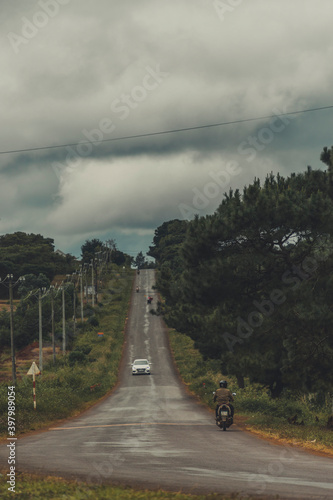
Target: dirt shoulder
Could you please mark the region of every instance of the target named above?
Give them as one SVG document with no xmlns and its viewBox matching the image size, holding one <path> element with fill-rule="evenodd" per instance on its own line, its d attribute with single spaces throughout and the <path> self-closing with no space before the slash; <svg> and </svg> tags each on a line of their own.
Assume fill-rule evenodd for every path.
<svg viewBox="0 0 333 500">
<path fill-rule="evenodd" d="M 242 431 L 250 433 L 254 435 L 259 438 L 272 443 L 285 446 L 290 446 L 295 448 L 302 449 L 313 454 L 320 456 L 331 457 L 333 458 L 333 452 L 332 448 L 321 445 L 312 442 L 308 443 L 300 442 L 295 438 L 291 439 L 283 438 L 276 434 L 272 431 L 259 429 L 252 425 L 247 423 L 248 421 L 248 417 L 240 415 L 235 415 L 235 423 Z"/>
</svg>

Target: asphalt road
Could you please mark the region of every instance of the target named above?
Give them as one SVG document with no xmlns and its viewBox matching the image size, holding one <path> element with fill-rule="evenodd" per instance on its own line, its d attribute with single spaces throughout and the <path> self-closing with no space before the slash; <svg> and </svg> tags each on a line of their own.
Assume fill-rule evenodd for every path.
<svg viewBox="0 0 333 500">
<path fill-rule="evenodd" d="M 163 325 L 159 317 L 149 313 L 156 303 L 156 296 L 151 306 L 147 305 L 147 294 L 153 294 L 154 274 L 153 270 L 145 270 L 135 277 L 141 292 L 134 292 L 128 324 L 128 333 L 119 387 L 111 396 L 82 415 L 48 431 L 22 438 L 17 441 L 17 470 L 39 472 L 103 483 L 116 483 L 197 493 L 220 492 L 239 492 L 245 494 L 272 495 L 279 494 L 281 499 L 333 499 L 332 459 L 315 455 L 290 447 L 274 445 L 242 431 L 235 425 L 225 432 L 215 426 L 213 414 L 198 405 L 186 392 L 180 383 L 174 370 Z M 130 364 L 134 358 L 149 358 L 152 364 L 152 375 L 131 376 Z M 0 449 L 1 463 L 7 462 L 8 450 L 3 444 Z"/>
</svg>

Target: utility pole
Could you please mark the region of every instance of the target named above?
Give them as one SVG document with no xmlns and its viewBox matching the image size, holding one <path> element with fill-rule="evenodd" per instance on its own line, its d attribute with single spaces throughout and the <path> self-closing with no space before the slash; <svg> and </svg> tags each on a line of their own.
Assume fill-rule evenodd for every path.
<svg viewBox="0 0 333 500">
<path fill-rule="evenodd" d="M 53 360 L 53 364 L 55 364 L 56 359 L 55 340 L 55 333 L 54 314 L 54 288 L 51 284 L 50 290 L 51 296 L 51 332 L 52 344 Z"/>
<path fill-rule="evenodd" d="M 102 263 L 102 258 L 103 252 L 101 251 L 96 253 L 96 257 L 97 257 L 95 261 L 96 261 L 96 304 L 98 304 L 98 298 L 99 286 L 101 278 L 103 268 Z"/>
<path fill-rule="evenodd" d="M 13 274 L 8 274 L 5 279 L 1 281 L 1 277 L 0 280 L 4 285 L 6 280 L 8 280 L 10 310 L 10 331 L 11 349 L 12 371 L 12 379 L 14 385 L 16 382 L 16 363 L 15 354 L 14 331 L 14 324 L 13 301 L 13 288 L 17 283 L 25 280 L 24 276 L 18 278 L 18 280 L 13 284 Z"/>
<path fill-rule="evenodd" d="M 62 338 L 62 349 L 64 355 L 66 351 L 66 325 L 65 320 L 66 322 L 65 315 L 65 288 L 63 284 L 62 289 L 62 333 L 63 331 Z"/>
<path fill-rule="evenodd" d="M 83 279 L 82 272 L 81 270 L 79 274 L 80 280 L 80 285 L 81 303 L 81 321 L 83 325 L 84 316 L 83 313 Z"/>
<path fill-rule="evenodd" d="M 39 289 L 38 294 L 39 318 L 39 366 L 41 372 L 43 368 L 43 362 L 42 343 L 42 291 L 43 290 Z"/>
<path fill-rule="evenodd" d="M 75 336 L 76 330 L 76 284 L 75 273 L 72 273 L 72 275 L 66 275 L 69 282 L 70 281 L 73 285 L 73 333 Z"/>
<path fill-rule="evenodd" d="M 12 371 L 12 380 L 14 385 L 16 382 L 16 363 L 15 354 L 14 331 L 14 324 L 13 301 L 13 288 L 17 283 L 25 280 L 25 278 L 21 277 L 13 284 L 13 274 L 8 274 L 2 282 L 4 283 L 8 278 L 9 287 L 8 285 L 9 291 L 10 313 L 10 329 L 11 349 Z M 0 281 L 1 283 L 1 278 Z"/>
<path fill-rule="evenodd" d="M 94 261 L 95 260 L 91 259 L 92 278 L 92 307 L 94 307 L 95 303 L 95 295 L 94 278 Z"/>
<path fill-rule="evenodd" d="M 98 288 L 99 290 L 98 282 L 100 273 L 99 272 L 99 260 L 97 260 L 96 267 L 96 304 L 98 304 Z"/>
<path fill-rule="evenodd" d="M 75 337 L 76 329 L 76 281 L 74 278 L 73 300 L 73 323 L 74 321 L 73 330 L 74 335 Z"/>
<path fill-rule="evenodd" d="M 13 276 L 14 275 L 10 274 L 6 277 L 9 279 L 9 289 L 10 311 L 10 328 L 11 344 L 11 348 L 12 370 L 12 379 L 14 385 L 16 382 L 16 369 L 15 350 L 14 337 L 13 316 L 13 286 L 12 282 Z"/>
<path fill-rule="evenodd" d="M 85 263 L 84 265 L 85 281 L 86 300 L 86 304 L 88 304 L 88 283 L 87 274 L 87 270 L 89 266 L 89 264 Z"/>
</svg>

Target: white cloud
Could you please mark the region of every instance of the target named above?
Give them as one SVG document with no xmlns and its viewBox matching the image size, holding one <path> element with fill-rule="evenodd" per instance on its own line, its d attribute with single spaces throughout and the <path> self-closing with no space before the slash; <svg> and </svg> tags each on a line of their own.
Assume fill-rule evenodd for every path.
<svg viewBox="0 0 333 500">
<path fill-rule="evenodd" d="M 169 214 L 173 217 L 180 217 L 178 205 L 183 202 L 191 202 L 193 195 L 193 188 L 202 186 L 211 181 L 209 174 L 212 170 L 218 172 L 224 169 L 225 162 L 218 156 L 202 158 L 198 159 L 194 153 L 188 153 L 169 155 L 165 157 L 149 155 L 123 157 L 111 160 L 89 161 L 83 162 L 75 169 L 64 172 L 59 195 L 59 202 L 47 219 L 46 224 L 54 228 L 57 232 L 61 231 L 70 234 L 84 231 L 86 226 L 103 231 L 109 228 L 114 227 L 126 233 L 126 227 L 144 229 L 153 225 L 156 221 Z"/>
</svg>

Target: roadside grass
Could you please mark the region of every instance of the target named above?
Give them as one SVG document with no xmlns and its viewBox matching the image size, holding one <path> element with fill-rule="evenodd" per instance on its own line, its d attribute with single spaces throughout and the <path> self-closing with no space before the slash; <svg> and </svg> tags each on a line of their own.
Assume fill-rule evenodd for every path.
<svg viewBox="0 0 333 500">
<path fill-rule="evenodd" d="M 91 500 L 164 500 L 168 499 L 175 500 L 255 500 L 255 497 L 249 496 L 210 494 L 212 495 L 195 495 L 185 494 L 180 492 L 174 493 L 161 490 L 156 491 L 144 490 L 135 490 L 131 488 L 86 484 L 88 483 L 73 481 L 68 481 L 58 478 L 50 477 L 42 478 L 29 474 L 21 473 L 16 476 L 16 482 L 15 493 L 8 491 L 8 486 L 5 481 L 0 483 L 0 498 L 4 500 L 11 500 L 13 495 L 21 500 Z"/>
<path fill-rule="evenodd" d="M 37 410 L 33 409 L 32 377 L 26 375 L 16 381 L 15 394 L 16 412 L 15 416 L 16 436 L 22 433 L 43 428 L 58 420 L 72 416 L 87 408 L 102 397 L 113 388 L 117 380 L 124 338 L 124 326 L 126 322 L 133 279 L 133 271 L 125 271 L 109 277 L 107 286 L 104 291 L 102 301 L 97 304 L 92 316 L 83 325 L 78 322 L 76 337 L 70 341 L 72 349 L 64 355 L 58 355 L 54 366 L 51 360 L 45 363 L 42 375 L 36 377 L 36 398 Z M 7 388 L 13 384 L 9 381 L 0 383 L 0 437 L 7 437 Z M 103 336 L 98 336 L 97 332 L 103 332 Z"/>
<path fill-rule="evenodd" d="M 239 389 L 235 378 L 227 377 L 220 372 L 220 364 L 218 360 L 204 360 L 199 351 L 195 349 L 193 339 L 172 329 L 168 331 L 170 344 L 175 362 L 181 377 L 191 393 L 200 401 L 211 408 L 215 408 L 213 401 L 213 392 L 219 387 L 218 383 L 222 379 L 228 379 L 230 391 L 238 393 L 234 402 L 236 421 L 240 416 L 243 423 L 245 419 L 245 428 L 261 436 L 279 440 L 286 444 L 294 444 L 316 451 L 333 454 L 333 431 L 325 428 L 328 418 L 332 413 L 330 397 L 323 401 L 310 400 L 303 395 L 297 395 L 287 392 L 280 398 L 274 399 L 270 397 L 268 390 L 256 384 L 250 384 L 247 380 L 245 389 Z M 296 420 L 294 424 L 289 423 L 287 418 Z M 303 421 L 305 425 L 300 425 Z"/>
</svg>

